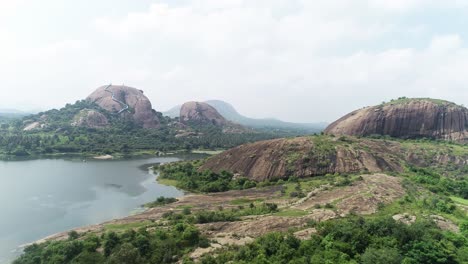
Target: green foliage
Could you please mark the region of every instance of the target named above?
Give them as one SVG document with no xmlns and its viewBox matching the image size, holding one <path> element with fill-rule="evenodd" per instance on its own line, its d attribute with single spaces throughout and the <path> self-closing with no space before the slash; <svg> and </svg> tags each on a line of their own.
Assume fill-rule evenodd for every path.
<svg viewBox="0 0 468 264">
<path fill-rule="evenodd" d="M 453 195 L 468 199 L 468 177 L 445 177 L 441 176 L 438 172 L 433 169 L 429 168 L 422 168 L 411 166 L 409 168 L 409 178 L 415 182 L 422 184 L 426 187 L 431 191 L 440 194 L 449 195 Z"/>
<path fill-rule="evenodd" d="M 308 240 L 300 241 L 290 234 L 272 233 L 262 236 L 252 243 L 247 245 L 219 251 L 216 256 L 204 256 L 201 263 L 226 263 L 230 262 L 237 263 L 368 263 L 372 264 L 413 263 L 464 263 L 463 255 L 458 254 L 465 252 L 468 246 L 466 237 L 450 233 L 444 233 L 437 229 L 433 223 L 421 221 L 409 226 L 395 221 L 391 218 L 381 217 L 369 220 L 361 218 L 341 219 L 319 223 L 317 227 L 318 233 Z"/>
<path fill-rule="evenodd" d="M 234 179 L 233 174 L 225 171 L 219 173 L 215 173 L 211 171 L 198 171 L 202 161 L 194 161 L 192 162 L 180 162 L 165 164 L 156 167 L 154 168 L 160 172 L 159 177 L 162 179 L 176 180 L 177 182 L 176 186 L 182 189 L 199 192 L 221 192 L 229 190 L 239 190 L 252 188 L 257 186 L 257 183 L 244 177 Z"/>
<path fill-rule="evenodd" d="M 172 203 L 179 201 L 175 198 L 171 197 L 166 197 L 160 196 L 162 197 L 158 197 L 155 201 L 145 204 L 144 206 L 150 208 L 156 207 Z"/>
<path fill-rule="evenodd" d="M 17 264 L 48 263 L 66 264 L 69 263 L 78 264 L 105 263 L 114 264 L 126 263 L 130 264 L 159 263 L 175 263 L 186 253 L 201 245 L 206 246 L 207 240 L 201 236 L 198 230 L 195 226 L 185 223 L 181 223 L 165 228 L 156 228 L 156 230 L 149 232 L 144 228 L 136 232 L 132 228 L 120 233 L 110 232 L 98 237 L 92 234 L 84 236 L 84 240 L 72 240 L 48 242 L 39 245 L 35 244 L 27 247 L 24 251 L 23 255 L 12 263 Z M 98 249 L 102 245 L 104 253 L 99 253 Z"/>
<path fill-rule="evenodd" d="M 216 222 L 230 222 L 242 220 L 241 219 L 242 216 L 255 215 L 260 215 L 274 213 L 278 212 L 278 206 L 273 203 L 262 203 L 258 205 L 251 203 L 248 208 L 236 209 L 224 210 L 221 206 L 218 211 L 205 211 L 203 210 L 192 213 L 193 212 L 188 213 L 182 212 L 182 214 L 178 214 L 170 212 L 163 216 L 173 224 L 181 223 L 202 224 Z"/>
<path fill-rule="evenodd" d="M 388 103 L 384 102 L 383 101 L 382 106 L 385 105 L 392 105 L 405 104 L 416 101 L 428 101 L 434 103 L 438 105 L 455 105 L 454 103 L 444 100 L 439 99 L 427 98 L 412 98 L 404 97 L 400 97 L 397 99 L 393 99 L 389 102 Z"/>
</svg>

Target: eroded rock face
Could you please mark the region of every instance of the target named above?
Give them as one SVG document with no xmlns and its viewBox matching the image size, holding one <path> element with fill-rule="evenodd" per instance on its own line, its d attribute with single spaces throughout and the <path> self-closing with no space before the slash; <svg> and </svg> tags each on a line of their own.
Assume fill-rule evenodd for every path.
<svg viewBox="0 0 468 264">
<path fill-rule="evenodd" d="M 145 128 L 155 128 L 159 126 L 160 122 L 155 112 L 152 108 L 150 100 L 144 95 L 142 91 L 135 88 L 124 86 L 115 86 L 113 85 L 109 87 L 106 85 L 98 88 L 97 90 L 87 97 L 87 100 L 96 103 L 102 108 L 112 113 L 120 115 L 124 118 L 127 118 L 133 121 L 137 124 Z M 125 104 L 129 106 L 128 110 L 123 111 L 120 113 L 118 112 L 125 108 Z M 121 104 L 117 101 L 123 102 Z M 114 100 L 112 97 L 114 94 Z"/>
<path fill-rule="evenodd" d="M 382 144 L 377 141 L 367 140 L 356 143 L 356 147 L 348 147 L 345 143 L 341 143 L 335 138 L 327 138 L 330 142 L 323 143 L 315 140 L 310 136 L 290 139 L 277 139 L 246 144 L 229 150 L 208 159 L 200 169 L 220 172 L 224 170 L 239 174 L 258 181 L 275 178 L 286 178 L 290 176 L 304 177 L 337 173 L 381 172 L 386 171 L 396 171 L 401 172 L 403 169 L 398 157 L 393 154 L 399 152 L 400 147 L 392 143 Z M 331 147 L 324 149 L 325 144 Z"/>
<path fill-rule="evenodd" d="M 465 168 L 468 163 L 468 152 L 454 154 L 449 144 L 432 148 L 422 145 L 415 144 L 409 147 L 401 142 L 366 138 L 359 138 L 348 136 L 333 137 L 324 135 L 270 140 L 241 145 L 207 159 L 201 167 L 199 171 L 210 170 L 216 172 L 227 171 L 259 181 L 270 179 L 287 178 L 291 176 L 306 177 L 338 173 L 342 174 L 359 173 L 402 172 L 407 165 L 420 167 L 445 166 L 449 165 L 459 169 Z M 435 151 L 439 151 L 442 155 L 431 155 Z"/>
<path fill-rule="evenodd" d="M 27 125 L 23 128 L 23 131 L 29 131 L 41 128 L 41 123 L 39 122 L 33 122 Z"/>
<path fill-rule="evenodd" d="M 185 124 L 191 123 L 194 124 L 207 125 L 209 124 L 217 126 L 224 126 L 228 124 L 228 121 L 222 116 L 218 112 L 215 108 L 206 103 L 200 102 L 188 102 L 183 104 L 180 111 L 180 121 Z"/>
<path fill-rule="evenodd" d="M 353 135 L 358 136 L 381 135 L 387 135 L 399 138 L 421 138 L 423 137 L 437 139 L 450 140 L 464 143 L 468 142 L 468 109 L 449 102 L 431 99 L 403 99 L 377 106 L 369 107 L 352 112 L 339 119 L 326 128 L 325 133 L 337 135 Z"/>
<path fill-rule="evenodd" d="M 78 126 L 92 128 L 104 128 L 108 126 L 109 122 L 105 115 L 102 114 L 94 110 L 86 109 L 82 109 L 74 118 L 74 120 L 71 125 L 74 126 Z"/>
</svg>

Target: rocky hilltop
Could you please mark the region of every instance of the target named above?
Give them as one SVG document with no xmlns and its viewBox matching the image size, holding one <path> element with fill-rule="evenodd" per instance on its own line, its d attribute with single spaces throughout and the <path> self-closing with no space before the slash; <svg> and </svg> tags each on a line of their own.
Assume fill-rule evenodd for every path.
<svg viewBox="0 0 468 264">
<path fill-rule="evenodd" d="M 227 171 L 259 181 L 276 178 L 287 178 L 291 176 L 304 177 L 338 173 L 383 172 L 387 171 L 402 172 L 405 165 L 428 166 L 449 164 L 461 168 L 468 164 L 468 151 L 464 155 L 452 156 L 453 151 L 442 146 L 437 146 L 437 149 L 425 149 L 415 144 L 384 140 L 359 138 L 344 136 L 340 137 L 324 136 L 313 136 L 309 137 L 300 137 L 288 139 L 277 139 L 252 143 L 233 148 L 210 158 L 201 166 L 200 170 L 211 170 L 215 172 Z"/>
<path fill-rule="evenodd" d="M 391 102 L 354 111 L 346 115 L 333 123 L 326 128 L 325 133 L 339 135 L 354 135 L 358 136 L 381 135 L 386 135 L 398 138 L 427 138 L 449 140 L 461 142 L 468 142 L 468 109 L 447 101 L 431 99 L 417 99 L 401 98 Z"/>
<path fill-rule="evenodd" d="M 183 104 L 180 110 L 180 121 L 185 124 L 191 123 L 192 124 L 208 125 L 223 126 L 227 125 L 228 121 L 213 107 L 206 103 L 202 102 L 197 102 L 193 101 L 189 102 Z"/>
<path fill-rule="evenodd" d="M 102 108 L 112 113 L 120 115 L 125 118 L 132 120 L 137 124 L 142 126 L 145 128 L 154 128 L 158 127 L 160 123 L 155 111 L 152 108 L 151 102 L 144 94 L 142 90 L 125 86 L 107 85 L 99 87 L 99 88 L 86 98 L 87 101 L 95 103 Z"/>
</svg>

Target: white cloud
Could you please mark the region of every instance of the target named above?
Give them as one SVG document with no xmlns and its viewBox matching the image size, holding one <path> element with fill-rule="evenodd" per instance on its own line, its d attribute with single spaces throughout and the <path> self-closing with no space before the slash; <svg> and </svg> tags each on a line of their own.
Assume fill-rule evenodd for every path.
<svg viewBox="0 0 468 264">
<path fill-rule="evenodd" d="M 429 49 L 431 50 L 431 52 L 439 54 L 457 50 L 461 48 L 462 44 L 461 36 L 457 35 L 445 35 L 443 36 L 437 36 L 432 39 Z"/>
<path fill-rule="evenodd" d="M 169 2 L 153 4 L 146 9 L 120 16 L 96 17 L 92 26 L 95 31 L 74 40 L 51 43 L 45 47 L 17 47 L 13 45 L 0 44 L 0 70 L 9 73 L 7 77 L 0 77 L 0 81 L 22 87 L 45 82 L 56 98 L 45 98 L 54 104 L 69 102 L 83 97 L 95 87 L 107 82 L 124 83 L 145 90 L 157 110 L 163 110 L 187 100 L 224 99 L 234 104 L 243 113 L 259 116 L 276 116 L 284 119 L 307 122 L 330 121 L 355 108 L 401 96 L 433 96 L 464 103 L 468 102 L 467 78 L 462 70 L 468 67 L 468 54 L 462 34 L 454 29 L 449 33 L 434 32 L 428 22 L 407 24 L 403 18 L 411 18 L 426 9 L 463 7 L 464 1 L 418 0 L 340 0 L 263 0 L 253 1 L 231 0 L 191 0 L 178 5 Z M 33 100 L 40 97 L 40 92 L 34 92 Z"/>
</svg>

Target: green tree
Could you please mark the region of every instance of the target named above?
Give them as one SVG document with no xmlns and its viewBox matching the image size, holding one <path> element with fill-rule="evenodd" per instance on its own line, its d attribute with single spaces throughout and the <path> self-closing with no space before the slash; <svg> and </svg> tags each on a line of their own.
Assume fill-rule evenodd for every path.
<svg viewBox="0 0 468 264">
<path fill-rule="evenodd" d="M 116 252 L 111 255 L 107 263 L 110 264 L 137 264 L 144 263 L 144 261 L 141 257 L 139 252 L 137 248 L 135 248 L 132 244 L 128 243 L 124 243 L 118 248 Z"/>
<path fill-rule="evenodd" d="M 362 256 L 361 255 L 361 260 L 363 264 L 397 264 L 401 263 L 402 258 L 397 249 L 393 248 L 377 248 L 369 247 L 369 249 L 368 247 Z"/>
</svg>

